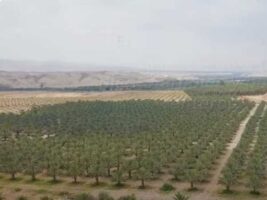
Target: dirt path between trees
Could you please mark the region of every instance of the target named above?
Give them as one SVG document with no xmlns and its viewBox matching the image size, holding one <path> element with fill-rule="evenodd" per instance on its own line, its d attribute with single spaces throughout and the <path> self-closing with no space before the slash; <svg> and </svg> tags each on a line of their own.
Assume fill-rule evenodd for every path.
<svg viewBox="0 0 267 200">
<path fill-rule="evenodd" d="M 216 166 L 216 169 L 213 174 L 212 178 L 209 183 L 205 186 L 205 188 L 203 192 L 192 196 L 192 200 L 219 200 L 220 198 L 213 196 L 214 194 L 218 189 L 220 177 L 223 169 L 226 165 L 233 151 L 237 146 L 240 141 L 243 134 L 246 128 L 247 123 L 248 123 L 251 118 L 255 113 L 259 105 L 259 103 L 257 103 L 253 108 L 248 115 L 241 123 L 233 139 L 228 145 L 226 149 L 225 153 L 219 161 L 218 166 Z"/>
<path fill-rule="evenodd" d="M 255 113 L 259 105 L 260 104 L 256 104 L 244 121 L 242 121 L 233 139 L 229 145 L 228 146 L 225 153 L 220 161 L 219 165 L 216 170 L 209 184 L 209 185 L 210 186 L 205 189 L 208 190 L 212 192 L 218 188 L 216 187 L 219 181 L 221 173 L 226 164 L 234 150 L 237 146 L 239 143 L 248 123 L 251 118 Z"/>
</svg>

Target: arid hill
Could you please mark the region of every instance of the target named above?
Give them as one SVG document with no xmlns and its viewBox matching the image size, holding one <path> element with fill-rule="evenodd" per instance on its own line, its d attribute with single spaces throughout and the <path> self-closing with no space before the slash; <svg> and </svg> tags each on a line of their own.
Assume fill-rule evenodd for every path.
<svg viewBox="0 0 267 200">
<path fill-rule="evenodd" d="M 114 72 L 109 71 L 87 72 L 10 72 L 0 71 L 0 86 L 3 88 L 39 88 L 43 87 L 58 88 L 70 87 L 89 86 L 107 85 L 124 84 L 134 83 L 149 82 L 155 82 L 159 81 L 164 80 L 165 77 L 153 76 L 139 72 L 120 72 L 122 71 Z"/>
</svg>

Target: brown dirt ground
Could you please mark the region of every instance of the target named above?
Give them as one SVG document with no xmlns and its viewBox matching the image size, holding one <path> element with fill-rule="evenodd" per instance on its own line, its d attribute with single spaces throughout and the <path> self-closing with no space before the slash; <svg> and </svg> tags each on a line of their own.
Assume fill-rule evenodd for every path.
<svg viewBox="0 0 267 200">
<path fill-rule="evenodd" d="M 238 98 L 242 100 L 246 100 L 253 101 L 259 103 L 262 101 L 266 101 L 267 103 L 267 94 L 263 94 L 265 95 L 256 95 L 242 96 Z"/>
</svg>

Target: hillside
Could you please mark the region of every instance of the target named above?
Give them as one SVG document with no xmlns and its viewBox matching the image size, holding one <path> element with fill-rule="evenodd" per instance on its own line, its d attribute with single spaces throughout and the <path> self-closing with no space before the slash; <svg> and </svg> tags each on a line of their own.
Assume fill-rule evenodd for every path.
<svg viewBox="0 0 267 200">
<path fill-rule="evenodd" d="M 44 87 L 49 88 L 67 88 L 89 86 L 112 85 L 120 85 L 127 84 L 159 82 L 167 80 L 204 80 L 204 81 L 217 79 L 222 80 L 237 80 L 253 76 L 255 76 L 248 72 L 227 72 L 205 71 L 200 72 L 198 71 L 182 71 L 154 70 L 150 71 L 136 70 L 123 70 L 119 67 L 105 66 L 93 66 L 84 64 L 57 62 L 48 62 L 26 61 L 2 60 L 0 58 L 0 88 L 8 89 L 11 88 L 40 88 Z M 65 71 L 56 71 L 64 67 Z M 84 69 L 81 71 L 75 71 L 75 69 Z M 47 70 L 47 72 L 42 72 L 43 68 Z M 22 72 L 21 69 L 27 70 Z M 91 69 L 91 72 L 86 70 Z"/>
<path fill-rule="evenodd" d="M 40 88 L 42 87 L 57 88 L 71 87 L 88 86 L 109 85 L 120 84 L 138 83 L 145 82 L 156 82 L 164 79 L 156 76 L 147 75 L 143 73 L 137 72 L 113 72 L 109 71 L 89 72 L 10 72 L 0 71 L 0 86 L 3 88 Z"/>
</svg>

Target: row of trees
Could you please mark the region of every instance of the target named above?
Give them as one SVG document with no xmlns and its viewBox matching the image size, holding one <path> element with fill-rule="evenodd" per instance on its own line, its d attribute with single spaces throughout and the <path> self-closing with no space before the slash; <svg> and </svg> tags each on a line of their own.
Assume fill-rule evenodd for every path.
<svg viewBox="0 0 267 200">
<path fill-rule="evenodd" d="M 250 157 L 254 155 L 250 155 L 252 146 L 251 146 L 258 133 L 258 127 L 264 113 L 265 103 L 261 103 L 258 107 L 254 116 L 252 116 L 246 127 L 246 128 L 238 145 L 234 150 L 229 160 L 222 173 L 222 182 L 226 187 L 226 191 L 230 191 L 232 186 L 236 185 L 241 178 L 242 178 L 242 174 L 244 174 L 244 168 L 247 164 L 248 157 Z M 258 189 L 258 185 L 257 185 L 255 177 L 250 176 L 251 178 L 249 181 L 249 186 L 252 186 L 254 190 Z M 256 175 L 251 171 L 252 169 L 255 164 L 257 165 L 257 163 L 251 163 L 254 162 L 254 158 L 252 158 L 248 165 L 249 165 L 249 170 L 251 174 Z M 254 183 L 252 182 L 255 181 Z"/>
<path fill-rule="evenodd" d="M 192 96 L 206 96 L 210 97 L 212 96 L 216 97 L 221 96 L 219 97 L 224 97 L 229 96 L 227 97 L 246 95 L 252 95 L 265 94 L 267 91 L 267 84 L 266 80 L 250 80 L 252 81 L 234 82 L 225 82 L 227 83 L 222 82 L 219 84 L 215 84 L 205 85 L 197 87 L 194 87 L 186 89 L 186 93 L 187 92 Z"/>
<path fill-rule="evenodd" d="M 127 179 L 135 179 L 140 181 L 140 187 L 145 187 L 145 181 L 157 178 L 166 170 L 177 180 L 189 182 L 192 190 L 197 182 L 204 181 L 209 178 L 209 170 L 220 155 L 236 130 L 253 105 L 247 102 L 231 101 L 196 101 L 176 103 L 169 103 L 150 101 L 131 101 L 127 102 L 89 102 L 69 103 L 62 105 L 46 106 L 18 116 L 14 115 L 0 115 L 1 131 L 0 168 L 2 172 L 9 173 L 12 179 L 16 179 L 16 174 L 21 173 L 29 174 L 34 181 L 38 173 L 48 174 L 53 181 L 57 181 L 59 176 L 67 176 L 72 177 L 75 183 L 81 175 L 94 178 L 95 184 L 99 184 L 102 177 L 110 177 L 118 185 L 122 185 Z"/>
<path fill-rule="evenodd" d="M 262 119 L 259 124 L 257 131 L 256 143 L 251 154 L 249 158 L 248 165 L 246 171 L 246 173 L 248 178 L 247 182 L 250 189 L 251 188 L 252 193 L 257 194 L 259 193 L 259 189 L 261 189 L 264 185 L 263 183 L 266 177 L 266 171 L 267 145 L 267 116 L 265 111 L 262 116 Z"/>
</svg>

